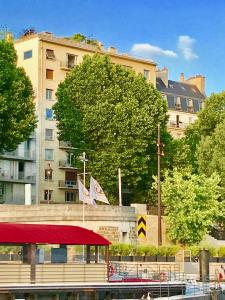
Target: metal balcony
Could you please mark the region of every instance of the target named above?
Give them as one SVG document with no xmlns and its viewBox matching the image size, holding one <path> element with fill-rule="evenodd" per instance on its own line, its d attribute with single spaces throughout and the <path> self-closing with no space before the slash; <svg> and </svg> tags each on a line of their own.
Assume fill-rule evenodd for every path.
<svg viewBox="0 0 225 300">
<path fill-rule="evenodd" d="M 62 70 L 66 70 L 67 71 L 72 69 L 76 64 L 74 63 L 69 63 L 67 60 L 66 62 L 62 61 L 60 63 L 60 67 Z"/>
<path fill-rule="evenodd" d="M 34 184 L 35 182 L 35 176 L 33 175 L 25 175 L 25 173 L 23 172 L 18 172 L 18 174 L 17 175 L 13 175 L 7 174 L 9 173 L 3 170 L 0 170 L 0 182 L 18 183 L 22 183 L 23 184 L 27 183 Z"/>
<path fill-rule="evenodd" d="M 59 148 L 64 149 L 75 149 L 71 144 L 70 142 L 64 141 L 59 141 Z"/>
<path fill-rule="evenodd" d="M 15 150 L 10 152 L 6 152 L 0 157 L 3 159 L 15 160 L 32 161 L 36 160 L 36 154 L 34 150 L 32 151 L 25 150 L 22 153 L 17 150 Z"/>
<path fill-rule="evenodd" d="M 76 181 L 72 181 L 66 180 L 67 181 L 59 180 L 59 182 L 58 187 L 62 189 L 78 189 L 77 183 Z"/>
<path fill-rule="evenodd" d="M 60 160 L 59 163 L 59 168 L 66 169 L 77 169 L 77 168 L 67 161 L 65 160 Z"/>
</svg>

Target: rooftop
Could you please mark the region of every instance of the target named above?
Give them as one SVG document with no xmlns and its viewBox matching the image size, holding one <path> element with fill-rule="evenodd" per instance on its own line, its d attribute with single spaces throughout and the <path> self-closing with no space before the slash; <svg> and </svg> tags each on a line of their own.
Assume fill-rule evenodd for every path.
<svg viewBox="0 0 225 300">
<path fill-rule="evenodd" d="M 57 37 L 55 36 L 51 33 L 45 32 L 41 32 L 43 33 L 37 33 L 22 37 L 14 42 L 17 43 L 15 44 L 23 42 L 27 40 L 35 38 L 39 38 L 39 40 L 55 44 L 59 44 L 65 46 L 81 49 L 88 52 L 99 53 L 108 55 L 116 57 L 122 58 L 133 61 L 141 62 L 149 65 L 156 66 L 155 62 L 151 60 L 147 60 L 131 56 L 126 53 L 125 54 L 119 53 L 117 52 L 116 48 L 112 47 L 109 47 L 109 50 L 104 49 L 102 44 L 97 45 L 93 45 L 81 42 L 76 42 L 71 39 L 72 38 L 66 37 Z"/>
</svg>

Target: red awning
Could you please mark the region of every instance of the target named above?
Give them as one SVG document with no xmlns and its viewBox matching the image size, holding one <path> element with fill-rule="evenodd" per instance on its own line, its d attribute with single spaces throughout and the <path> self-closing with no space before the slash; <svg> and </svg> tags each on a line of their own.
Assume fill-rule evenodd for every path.
<svg viewBox="0 0 225 300">
<path fill-rule="evenodd" d="M 96 233 L 92 231 L 78 226 L 60 225 L 27 224 L 4 223 L 0 223 L 0 244 L 5 244 L 9 243 L 16 244 L 23 244 L 27 243 L 40 244 L 55 244 L 78 245 L 108 245 L 111 243 L 103 237 Z"/>
</svg>

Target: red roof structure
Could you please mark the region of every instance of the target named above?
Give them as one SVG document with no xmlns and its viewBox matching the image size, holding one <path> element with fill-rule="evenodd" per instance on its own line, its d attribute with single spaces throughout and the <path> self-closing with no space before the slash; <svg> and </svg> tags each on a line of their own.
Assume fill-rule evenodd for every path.
<svg viewBox="0 0 225 300">
<path fill-rule="evenodd" d="M 100 246 L 112 244 L 108 240 L 96 233 L 92 231 L 78 226 L 62 225 L 54 225 L 32 224 L 3 223 L 0 223 L 0 244 L 55 244 L 78 245 L 98 245 Z"/>
</svg>

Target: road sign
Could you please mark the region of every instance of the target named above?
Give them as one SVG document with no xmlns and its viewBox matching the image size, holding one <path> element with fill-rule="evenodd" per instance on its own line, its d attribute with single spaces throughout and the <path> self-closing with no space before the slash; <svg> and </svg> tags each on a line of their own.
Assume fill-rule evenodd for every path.
<svg viewBox="0 0 225 300">
<path fill-rule="evenodd" d="M 141 238 L 146 238 L 146 216 L 142 215 L 139 215 L 138 218 L 138 237 Z"/>
</svg>

